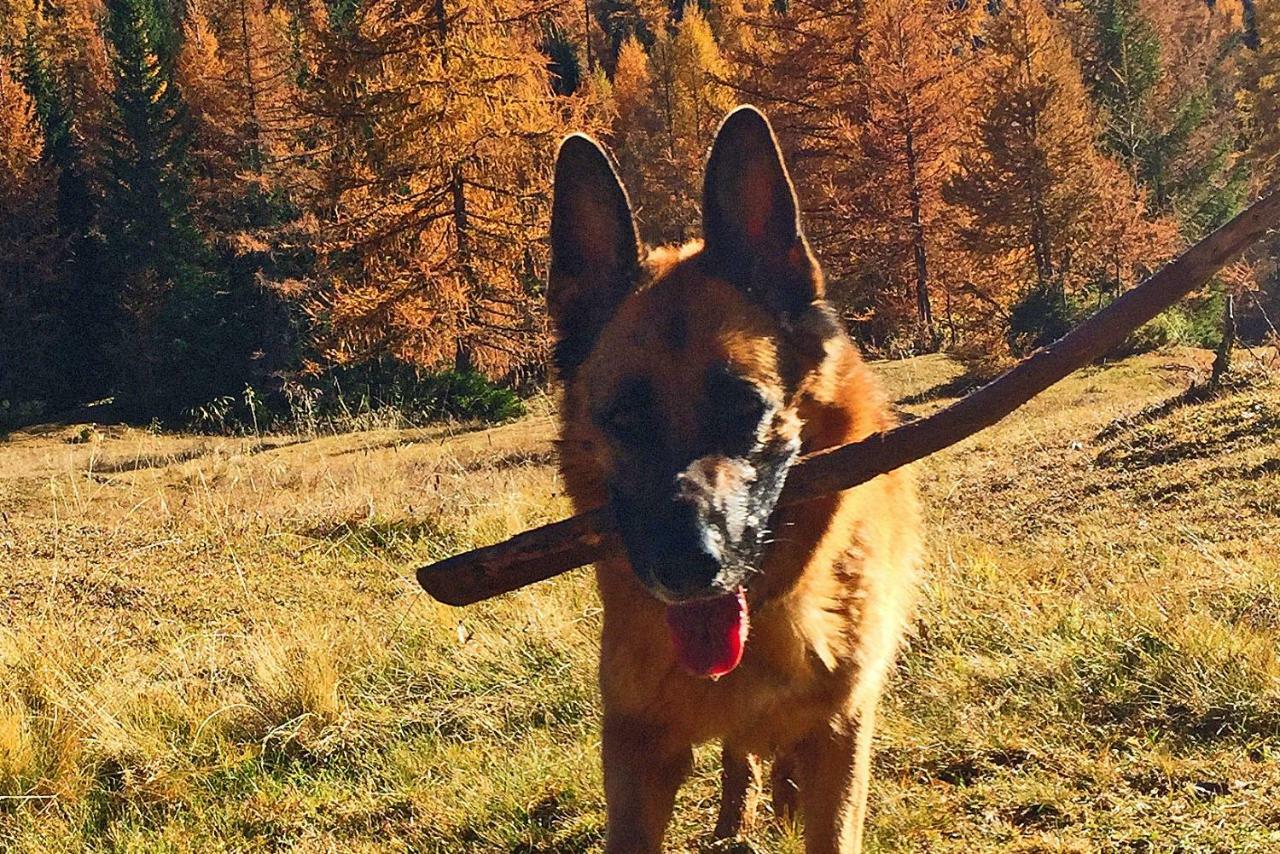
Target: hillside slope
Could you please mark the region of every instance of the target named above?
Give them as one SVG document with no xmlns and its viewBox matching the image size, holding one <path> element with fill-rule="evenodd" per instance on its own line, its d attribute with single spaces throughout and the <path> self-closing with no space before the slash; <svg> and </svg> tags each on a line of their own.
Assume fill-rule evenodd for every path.
<svg viewBox="0 0 1280 854">
<path fill-rule="evenodd" d="M 22 850 L 371 850 L 570 852 L 598 850 L 603 827 L 594 674 L 598 609 L 585 571 L 461 612 L 430 603 L 412 583 L 412 566 L 568 513 L 554 470 L 549 402 L 525 421 L 489 430 L 379 431 L 313 439 L 162 436 L 134 430 L 60 427 L 12 435 L 0 448 L 0 849 Z M 888 699 L 878 742 L 870 834 L 872 851 L 1274 851 L 1280 836 L 1280 384 L 1251 383 L 1203 404 L 1165 407 L 1208 362 L 1205 353 L 1179 350 L 1082 371 L 999 426 L 919 466 L 929 524 L 930 567 L 916 631 Z M 952 362 L 932 356 L 879 367 L 906 416 L 931 412 L 963 389 Z M 716 751 L 705 748 L 678 805 L 673 851 L 698 846 L 714 818 Z M 752 841 L 760 851 L 799 851 L 796 836 L 765 813 Z"/>
</svg>

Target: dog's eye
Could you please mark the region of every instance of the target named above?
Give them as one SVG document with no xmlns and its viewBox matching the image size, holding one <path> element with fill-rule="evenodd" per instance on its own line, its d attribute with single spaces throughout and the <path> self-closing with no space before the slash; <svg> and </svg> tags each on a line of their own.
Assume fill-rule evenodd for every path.
<svg viewBox="0 0 1280 854">
<path fill-rule="evenodd" d="M 764 391 L 753 382 L 726 372 L 713 375 L 708 385 L 708 395 L 713 407 L 721 413 L 723 425 L 753 432 L 766 415 L 770 407 Z"/>
<path fill-rule="evenodd" d="M 749 380 L 725 370 L 715 371 L 708 379 L 707 394 L 707 414 L 704 421 L 705 440 L 709 446 L 726 453 L 737 455 L 748 454 L 758 441 L 761 426 L 773 408 L 764 390 Z"/>
<path fill-rule="evenodd" d="M 625 445 L 632 446 L 642 445 L 652 437 L 652 426 L 646 413 L 634 407 L 615 407 L 606 414 L 602 420 L 602 426 L 611 437 Z"/>
<path fill-rule="evenodd" d="M 735 397 L 730 406 L 729 412 L 733 422 L 740 425 L 744 428 L 753 429 L 762 421 L 768 409 L 768 405 L 762 393 L 757 389 L 751 386 L 745 386 Z"/>
<path fill-rule="evenodd" d="M 653 417 L 653 396 L 651 387 L 641 379 L 623 385 L 608 407 L 598 417 L 598 422 L 603 430 L 614 440 L 625 446 L 639 447 L 656 441 Z"/>
</svg>

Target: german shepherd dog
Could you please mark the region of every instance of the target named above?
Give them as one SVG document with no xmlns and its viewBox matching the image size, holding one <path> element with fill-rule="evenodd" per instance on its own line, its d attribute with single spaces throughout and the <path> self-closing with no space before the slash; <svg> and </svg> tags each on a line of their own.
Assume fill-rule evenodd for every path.
<svg viewBox="0 0 1280 854">
<path fill-rule="evenodd" d="M 571 135 L 561 145 L 555 172 L 548 307 L 557 333 L 555 359 L 562 382 L 560 461 L 566 487 L 579 510 L 611 506 L 625 549 L 595 568 L 604 611 L 600 666 L 608 852 L 658 852 L 695 743 L 722 739 L 724 793 L 714 837 L 735 838 L 751 820 L 760 783 L 759 757 L 774 756 L 772 781 L 775 810 L 802 818 L 807 851 L 847 854 L 860 849 L 875 709 L 911 611 L 920 550 L 914 489 L 903 471 L 832 496 L 776 509 L 789 468 L 801 455 L 866 437 L 891 425 L 886 403 L 867 367 L 824 299 L 823 277 L 801 229 L 796 197 L 773 132 L 761 111 L 744 105 L 727 116 L 717 134 L 706 165 L 702 241 L 649 250 L 640 246 L 628 198 L 604 149 L 586 135 Z"/>
</svg>

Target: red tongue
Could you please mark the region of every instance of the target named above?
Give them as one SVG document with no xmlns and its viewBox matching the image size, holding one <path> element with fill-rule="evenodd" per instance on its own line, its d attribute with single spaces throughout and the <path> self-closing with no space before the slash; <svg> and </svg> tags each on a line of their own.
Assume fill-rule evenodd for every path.
<svg viewBox="0 0 1280 854">
<path fill-rule="evenodd" d="M 716 679 L 735 669 L 741 661 L 748 632 L 748 609 L 743 590 L 711 599 L 667 606 L 666 618 L 678 659 L 685 668 L 694 675 Z"/>
</svg>

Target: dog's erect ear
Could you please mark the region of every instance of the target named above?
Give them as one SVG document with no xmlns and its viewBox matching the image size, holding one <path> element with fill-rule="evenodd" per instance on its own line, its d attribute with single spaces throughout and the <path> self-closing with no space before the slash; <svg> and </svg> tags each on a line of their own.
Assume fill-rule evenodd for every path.
<svg viewBox="0 0 1280 854">
<path fill-rule="evenodd" d="M 703 224 L 707 255 L 721 272 L 772 306 L 787 310 L 800 310 L 821 295 L 822 285 L 818 268 L 808 248 L 800 223 L 796 196 L 771 127 L 762 113 L 752 106 L 741 106 L 730 113 L 720 126 L 708 160 L 704 189 Z"/>
<path fill-rule="evenodd" d="M 556 162 L 551 227 L 551 263 L 548 292 L 549 311 L 558 332 L 554 358 L 562 377 L 567 380 L 588 355 L 601 329 L 635 283 L 639 265 L 639 245 L 628 198 L 603 148 L 591 138 L 576 133 L 562 141 Z"/>
</svg>

